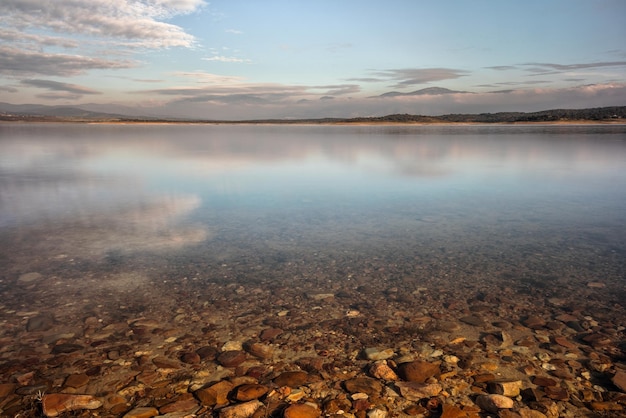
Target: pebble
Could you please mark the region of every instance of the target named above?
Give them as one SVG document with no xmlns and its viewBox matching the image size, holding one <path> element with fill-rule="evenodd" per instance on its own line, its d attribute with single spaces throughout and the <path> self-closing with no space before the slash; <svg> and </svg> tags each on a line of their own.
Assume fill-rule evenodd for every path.
<svg viewBox="0 0 626 418">
<path fill-rule="evenodd" d="M 217 356 L 217 360 L 222 366 L 227 367 L 237 367 L 246 360 L 246 356 L 245 352 L 238 350 L 228 350 L 230 351 L 225 351 L 221 353 Z"/>
<path fill-rule="evenodd" d="M 64 383 L 65 386 L 75 388 L 79 388 L 86 385 L 89 381 L 89 376 L 84 373 L 80 373 L 82 374 L 74 374 L 67 377 Z"/>
<path fill-rule="evenodd" d="M 26 326 L 26 330 L 30 332 L 37 331 L 45 331 L 49 330 L 53 327 L 54 323 L 54 316 L 47 314 L 39 314 L 39 315 L 29 318 Z"/>
<path fill-rule="evenodd" d="M 238 401 L 248 401 L 259 398 L 267 393 L 269 389 L 266 386 L 258 384 L 244 384 L 236 388 L 235 397 Z"/>
<path fill-rule="evenodd" d="M 124 415 L 123 418 L 150 418 L 159 415 L 159 411 L 153 407 L 138 407 L 131 410 Z"/>
<path fill-rule="evenodd" d="M 187 364 L 199 364 L 202 360 L 200 355 L 196 352 L 183 352 L 180 357 L 181 361 Z"/>
<path fill-rule="evenodd" d="M 274 351 L 273 347 L 265 344 L 259 343 L 253 343 L 249 344 L 245 344 L 244 347 L 247 352 L 252 355 L 260 359 L 269 360 L 274 356 Z"/>
<path fill-rule="evenodd" d="M 204 406 L 222 406 L 228 404 L 228 396 L 229 392 L 233 389 L 234 385 L 226 380 L 223 380 L 208 387 L 199 389 L 194 392 L 196 396 L 201 402 Z"/>
<path fill-rule="evenodd" d="M 382 360 L 371 365 L 369 371 L 370 375 L 378 379 L 389 381 L 394 381 L 399 380 L 398 375 L 390 368 L 385 360 Z"/>
<path fill-rule="evenodd" d="M 381 360 L 385 360 L 391 358 L 395 355 L 395 351 L 390 348 L 380 350 L 376 348 L 364 348 L 363 353 L 364 357 L 368 360 L 374 361 Z"/>
<path fill-rule="evenodd" d="M 517 397 L 520 393 L 522 385 L 522 380 L 514 380 L 512 381 L 497 381 L 489 382 L 488 387 L 490 393 L 502 395 L 509 397 Z"/>
<path fill-rule="evenodd" d="M 276 385 L 281 386 L 297 387 L 303 385 L 308 382 L 309 376 L 307 372 L 301 371 L 288 371 L 282 373 L 273 380 Z"/>
<path fill-rule="evenodd" d="M 264 404 L 257 400 L 252 400 L 247 402 L 223 408 L 219 411 L 219 418 L 248 418 L 252 416 L 259 408 Z"/>
<path fill-rule="evenodd" d="M 434 363 L 418 360 L 405 363 L 399 365 L 399 374 L 404 380 L 412 382 L 422 383 L 431 377 L 439 375 L 441 371 L 440 368 L 440 362 L 434 362 Z"/>
<path fill-rule="evenodd" d="M 484 321 L 479 317 L 474 315 L 469 315 L 471 316 L 466 316 L 459 318 L 460 321 L 467 324 L 478 327 L 484 327 L 485 325 Z"/>
<path fill-rule="evenodd" d="M 278 336 L 284 332 L 281 329 L 277 328 L 270 328 L 263 330 L 260 335 L 259 338 L 262 342 L 271 341 L 275 339 Z"/>
<path fill-rule="evenodd" d="M 160 356 L 159 356 L 152 359 L 152 363 L 158 368 L 165 369 L 180 369 L 181 367 L 180 363 L 178 361 L 170 359 L 166 357 Z"/>
<path fill-rule="evenodd" d="M 190 394 L 185 394 L 175 401 L 171 403 L 165 405 L 159 408 L 159 414 L 163 415 L 165 414 L 180 413 L 184 413 L 184 415 L 190 415 L 196 412 L 200 407 L 200 406 L 194 397 Z"/>
<path fill-rule="evenodd" d="M 365 393 L 371 397 L 378 396 L 381 392 L 383 387 L 381 383 L 377 380 L 371 378 L 365 377 L 361 377 L 357 378 L 349 379 L 344 382 L 345 389 L 350 393 Z"/>
<path fill-rule="evenodd" d="M 28 272 L 30 273 L 25 273 L 20 275 L 17 280 L 19 284 L 30 284 L 43 278 L 43 275 L 37 272 Z"/>
<path fill-rule="evenodd" d="M 431 383 L 429 384 L 413 382 L 396 382 L 395 385 L 400 391 L 401 395 L 406 399 L 412 401 L 418 401 L 425 398 L 429 398 L 438 395 L 443 389 L 442 385 L 438 383 Z"/>
<path fill-rule="evenodd" d="M 366 416 L 368 417 L 366 418 L 386 418 L 388 414 L 386 410 L 379 408 L 373 408 L 368 411 Z"/>
<path fill-rule="evenodd" d="M 502 395 L 494 394 L 488 395 L 479 395 L 476 399 L 476 405 L 482 409 L 488 412 L 495 413 L 502 409 L 510 409 L 514 407 L 514 401 L 510 398 Z"/>
<path fill-rule="evenodd" d="M 319 409 L 312 406 L 308 404 L 294 404 L 289 406 L 285 409 L 283 414 L 284 418 L 315 418 L 319 417 L 321 413 Z"/>
<path fill-rule="evenodd" d="M 0 399 L 4 398 L 13 393 L 17 386 L 17 385 L 10 383 L 0 383 Z"/>
<path fill-rule="evenodd" d="M 619 388 L 622 392 L 626 392 L 626 371 L 620 371 L 622 370 L 615 372 L 615 374 L 611 379 L 612 383 Z"/>
</svg>

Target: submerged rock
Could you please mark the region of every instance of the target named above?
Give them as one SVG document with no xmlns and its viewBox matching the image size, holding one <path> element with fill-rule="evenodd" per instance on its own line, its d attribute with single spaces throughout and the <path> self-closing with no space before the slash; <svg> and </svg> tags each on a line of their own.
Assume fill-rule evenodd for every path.
<svg viewBox="0 0 626 418">
<path fill-rule="evenodd" d="M 489 395 L 479 395 L 476 399 L 476 404 L 482 409 L 488 412 L 495 413 L 502 409 L 510 409 L 514 407 L 514 402 L 512 399 L 502 395 L 494 394 Z"/>
<path fill-rule="evenodd" d="M 256 400 L 251 401 L 240 404 L 223 408 L 219 412 L 219 418 L 249 418 L 263 405 L 260 401 Z"/>
<path fill-rule="evenodd" d="M 51 394 L 43 395 L 41 402 L 42 404 L 43 413 L 48 417 L 55 417 L 66 412 L 87 409 L 91 410 L 99 408 L 102 406 L 102 402 L 95 397 L 90 395 L 83 395 L 61 394 Z"/>
</svg>

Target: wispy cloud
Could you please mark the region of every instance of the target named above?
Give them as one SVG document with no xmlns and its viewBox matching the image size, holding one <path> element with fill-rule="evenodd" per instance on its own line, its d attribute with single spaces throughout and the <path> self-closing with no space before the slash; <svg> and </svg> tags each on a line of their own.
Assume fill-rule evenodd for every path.
<svg viewBox="0 0 626 418">
<path fill-rule="evenodd" d="M 316 86 L 311 88 L 316 89 L 325 90 L 324 94 L 329 95 L 335 96 L 351 94 L 355 94 L 361 91 L 360 85 L 355 84 L 340 84 L 336 85 L 332 85 Z"/>
<path fill-rule="evenodd" d="M 250 63 L 251 61 L 252 60 L 234 57 L 230 57 L 218 55 L 215 56 L 202 58 L 203 60 L 208 61 L 213 61 L 229 63 Z"/>
<path fill-rule="evenodd" d="M 238 35 L 244 34 L 243 33 L 243 31 L 238 30 L 234 29 L 228 29 L 224 31 L 227 33 Z"/>
<path fill-rule="evenodd" d="M 554 71 L 563 72 L 573 71 L 583 69 L 589 69 L 611 67 L 626 67 L 626 61 L 612 61 L 610 62 L 600 62 L 584 63 L 568 64 L 546 63 L 526 63 L 521 65 L 528 69 L 528 71 L 539 72 L 550 70 Z"/>
<path fill-rule="evenodd" d="M 4 85 L 6 86 L 0 86 L 0 91 L 4 91 L 10 93 L 16 93 L 20 91 L 16 88 L 12 86 L 8 86 Z"/>
<path fill-rule="evenodd" d="M 23 50 L 6 46 L 0 46 L 0 74 L 12 76 L 28 76 L 35 75 L 58 76 L 74 76 L 91 69 L 112 69 L 131 68 L 137 65 L 133 62 L 120 60 L 115 61 L 86 56 Z"/>
<path fill-rule="evenodd" d="M 79 44 L 76 40 L 60 37 L 25 33 L 17 30 L 9 29 L 4 29 L 0 27 L 0 40 L 24 46 L 32 45 L 55 46 L 66 48 L 77 48 Z"/>
<path fill-rule="evenodd" d="M 441 68 L 406 68 L 404 69 L 394 69 L 378 71 L 372 71 L 373 75 L 378 77 L 378 81 L 395 81 L 394 88 L 401 88 L 430 83 L 444 80 L 457 79 L 466 76 L 470 73 L 461 69 Z"/>
<path fill-rule="evenodd" d="M 50 80 L 32 79 L 22 80 L 21 82 L 22 84 L 45 89 L 52 91 L 71 93 L 75 95 L 82 95 L 101 94 L 101 92 L 85 87 L 72 84 L 64 83 Z"/>
</svg>

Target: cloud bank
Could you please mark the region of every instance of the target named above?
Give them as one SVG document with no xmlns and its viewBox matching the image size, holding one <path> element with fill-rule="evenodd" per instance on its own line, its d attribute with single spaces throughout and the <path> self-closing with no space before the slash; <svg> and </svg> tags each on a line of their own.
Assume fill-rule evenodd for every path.
<svg viewBox="0 0 626 418">
<path fill-rule="evenodd" d="M 12 0 L 1 0 L 0 5 L 0 39 L 12 43 L 0 47 L 0 74 L 11 77 L 39 75 L 50 76 L 72 76 L 96 69 L 118 69 L 134 67 L 138 64 L 125 59 L 103 59 L 101 48 L 115 48 L 119 57 L 127 51 L 142 48 L 154 49 L 176 47 L 193 47 L 197 40 L 182 28 L 165 21 L 178 15 L 192 13 L 203 7 L 206 3 L 202 0 Z M 78 49 L 80 45 L 80 51 L 71 54 L 64 51 Z"/>
</svg>

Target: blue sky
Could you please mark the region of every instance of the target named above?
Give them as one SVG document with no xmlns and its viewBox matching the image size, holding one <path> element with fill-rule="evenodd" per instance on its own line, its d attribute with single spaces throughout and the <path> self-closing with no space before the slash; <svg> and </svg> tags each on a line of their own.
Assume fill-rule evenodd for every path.
<svg viewBox="0 0 626 418">
<path fill-rule="evenodd" d="M 423 1 L 418 0 L 358 1 L 165 0 L 1 0 L 0 5 L 0 101 L 16 104 L 88 105 L 94 109 L 141 114 L 217 119 L 380 116 L 392 113 L 428 114 L 497 112 L 626 105 L 626 0 L 471 0 Z"/>
</svg>

